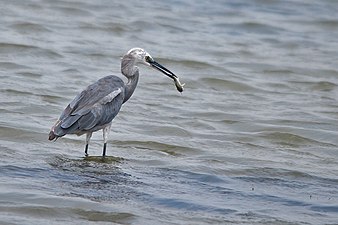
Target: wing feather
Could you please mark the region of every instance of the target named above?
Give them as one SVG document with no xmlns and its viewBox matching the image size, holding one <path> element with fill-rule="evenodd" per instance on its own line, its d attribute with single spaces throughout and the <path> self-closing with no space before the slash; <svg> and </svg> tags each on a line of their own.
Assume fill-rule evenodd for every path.
<svg viewBox="0 0 338 225">
<path fill-rule="evenodd" d="M 76 114 L 78 115 L 67 116 L 69 117 L 64 118 L 64 119 L 61 123 L 61 125 L 60 125 L 62 129 L 67 129 L 73 125 L 79 118 L 81 118 L 82 115 Z"/>
<path fill-rule="evenodd" d="M 102 78 L 93 84 L 88 86 L 85 90 L 78 94 L 62 113 L 59 120 L 61 121 L 60 126 L 62 129 L 66 129 L 73 130 L 70 132 L 74 132 L 74 130 L 89 130 L 93 128 L 97 125 L 103 125 L 110 122 L 116 115 L 120 109 L 123 102 L 124 96 L 124 82 L 119 78 L 115 76 L 109 76 Z M 77 128 L 73 127 L 77 125 Z"/>
</svg>

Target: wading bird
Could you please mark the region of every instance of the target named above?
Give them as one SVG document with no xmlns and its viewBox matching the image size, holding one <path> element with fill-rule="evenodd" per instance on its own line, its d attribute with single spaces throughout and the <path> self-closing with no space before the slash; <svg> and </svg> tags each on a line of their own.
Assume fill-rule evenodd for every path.
<svg viewBox="0 0 338 225">
<path fill-rule="evenodd" d="M 81 135 L 86 134 L 85 151 L 86 157 L 88 154 L 88 150 L 89 142 L 93 132 L 103 129 L 103 138 L 104 142 L 102 155 L 106 156 L 106 148 L 108 136 L 111 126 L 113 120 L 120 110 L 122 105 L 131 97 L 137 85 L 139 77 L 139 70 L 137 66 L 139 64 L 143 64 L 155 68 L 174 80 L 177 90 L 181 92 L 183 91 L 183 86 L 179 81 L 177 76 L 154 60 L 146 51 L 140 48 L 133 48 L 124 55 L 121 61 L 121 72 L 127 79 L 127 83 L 124 83 L 122 79 L 114 75 L 103 77 L 96 82 L 90 85 L 73 99 L 64 110 L 59 118 L 51 129 L 49 136 L 49 140 L 55 140 L 67 134 L 72 134 Z"/>
</svg>

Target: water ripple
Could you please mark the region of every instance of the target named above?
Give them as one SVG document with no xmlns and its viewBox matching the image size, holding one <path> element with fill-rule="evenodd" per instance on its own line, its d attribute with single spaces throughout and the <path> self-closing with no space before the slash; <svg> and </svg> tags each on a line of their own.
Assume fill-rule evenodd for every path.
<svg viewBox="0 0 338 225">
<path fill-rule="evenodd" d="M 23 3 L 16 1 L 3 1 L 1 5 L 0 81 L 0 147 L 2 155 L 0 162 L 0 223 L 47 224 L 52 220 L 64 224 L 81 223 L 166 224 L 335 224 L 337 220 L 337 130 L 338 114 L 337 21 L 337 3 L 333 1 L 272 1 L 260 0 L 212 1 L 151 1 L 147 3 L 134 1 L 56 1 L 50 0 L 40 1 L 28 0 Z M 114 120 L 108 143 L 108 153 L 117 157 L 99 157 L 102 149 L 102 133 L 95 133 L 90 144 L 90 157 L 82 157 L 85 137 L 67 136 L 53 143 L 47 141 L 49 130 L 62 110 L 76 94 L 92 82 L 108 74 L 120 74 L 120 58 L 131 47 L 143 47 L 159 62 L 179 76 L 186 85 L 183 94 L 178 93 L 170 80 L 140 64 L 140 81 L 134 94 Z"/>
</svg>

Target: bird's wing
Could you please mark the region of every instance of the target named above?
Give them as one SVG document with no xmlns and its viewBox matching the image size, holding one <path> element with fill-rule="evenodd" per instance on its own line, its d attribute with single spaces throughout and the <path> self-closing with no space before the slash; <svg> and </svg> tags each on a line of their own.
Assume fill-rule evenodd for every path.
<svg viewBox="0 0 338 225">
<path fill-rule="evenodd" d="M 92 128 L 97 125 L 102 125 L 111 121 L 115 117 L 119 110 L 122 104 L 120 101 L 124 102 L 123 101 L 124 95 L 124 85 L 123 81 L 119 78 L 115 76 L 109 76 L 102 78 L 93 84 L 89 86 L 74 98 L 74 99 L 66 108 L 62 113 L 59 120 L 61 121 L 61 128 L 66 129 L 72 126 L 77 121 L 79 125 L 78 129 L 83 130 L 83 129 L 88 130 Z"/>
<path fill-rule="evenodd" d="M 124 93 L 123 93 L 121 88 L 119 88 L 119 89 L 115 91 L 103 98 L 91 108 L 89 112 L 83 115 L 77 120 L 78 128 L 80 130 L 89 130 L 95 127 L 96 126 L 101 126 L 111 122 L 113 119 L 118 113 L 122 105 L 124 97 Z"/>
</svg>

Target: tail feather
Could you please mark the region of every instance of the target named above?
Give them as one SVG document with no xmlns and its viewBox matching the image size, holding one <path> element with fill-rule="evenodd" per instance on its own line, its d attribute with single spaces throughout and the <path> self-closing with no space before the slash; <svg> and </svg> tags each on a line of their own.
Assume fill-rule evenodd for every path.
<svg viewBox="0 0 338 225">
<path fill-rule="evenodd" d="M 55 128 L 60 125 L 61 121 L 59 120 L 58 120 L 53 127 L 52 126 L 50 133 L 49 131 L 49 136 L 48 140 L 52 141 L 53 140 L 55 139 L 55 142 L 60 136 L 56 134 L 55 133 Z"/>
<path fill-rule="evenodd" d="M 57 137 L 53 131 L 50 131 L 49 136 L 48 140 L 49 139 L 51 141 L 55 139 L 55 141 L 56 141 L 58 137 Z"/>
<path fill-rule="evenodd" d="M 51 141 L 55 139 L 55 141 L 59 138 L 67 134 L 74 134 L 81 135 L 87 132 L 80 133 L 82 132 L 77 132 L 78 130 L 78 124 L 77 122 L 70 126 L 71 127 L 65 128 L 61 127 L 61 123 L 63 123 L 63 121 L 59 120 L 57 120 L 55 124 L 51 129 L 49 133 L 49 135 L 48 139 Z"/>
</svg>

